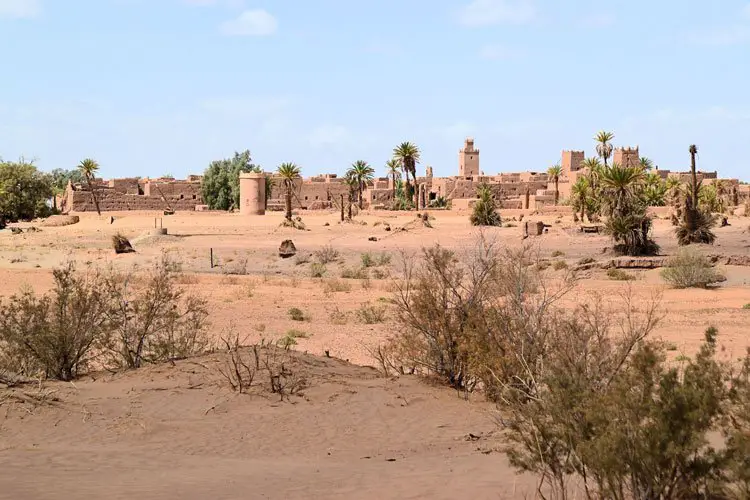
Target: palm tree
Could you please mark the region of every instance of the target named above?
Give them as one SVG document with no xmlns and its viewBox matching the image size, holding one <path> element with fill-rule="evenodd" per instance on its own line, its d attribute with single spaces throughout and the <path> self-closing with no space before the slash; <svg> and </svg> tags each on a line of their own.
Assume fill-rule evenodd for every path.
<svg viewBox="0 0 750 500">
<path fill-rule="evenodd" d="M 652 160 L 646 157 L 641 157 L 639 160 L 639 166 L 642 170 L 646 171 L 650 171 L 654 168 L 654 164 Z"/>
<path fill-rule="evenodd" d="M 597 143 L 596 150 L 598 155 L 602 158 L 605 168 L 608 164 L 608 160 L 611 156 L 613 151 L 613 147 L 611 142 L 614 138 L 614 134 L 610 132 L 600 131 L 594 138 Z"/>
<path fill-rule="evenodd" d="M 608 209 L 608 215 L 612 216 L 618 214 L 622 215 L 633 202 L 638 198 L 643 186 L 645 176 L 643 172 L 639 167 L 621 166 L 615 162 L 611 167 L 605 167 L 602 172 L 601 183 L 602 199 Z"/>
<path fill-rule="evenodd" d="M 94 159 L 86 158 L 79 163 L 78 168 L 86 180 L 88 186 L 98 215 L 101 216 L 101 212 L 97 195 L 96 193 L 94 184 L 95 176 L 99 169 L 99 165 Z"/>
<path fill-rule="evenodd" d="M 572 187 L 571 192 L 574 207 L 578 207 L 581 213 L 580 218 L 581 222 L 583 222 L 587 207 L 593 195 L 589 178 L 585 176 L 580 176 Z"/>
<path fill-rule="evenodd" d="M 346 175 L 353 177 L 357 184 L 359 205 L 359 209 L 363 210 L 363 190 L 366 183 L 372 180 L 375 172 L 373 168 L 364 160 L 358 160 L 351 165 Z"/>
<path fill-rule="evenodd" d="M 386 162 L 386 167 L 387 175 L 391 176 L 393 181 L 392 190 L 393 190 L 392 195 L 394 202 L 396 198 L 396 183 L 397 177 L 400 177 L 400 171 L 402 167 L 400 163 L 397 159 L 391 159 Z"/>
<path fill-rule="evenodd" d="M 559 178 L 562 172 L 562 168 L 558 163 L 548 169 L 547 174 L 553 181 L 555 185 L 555 195 L 554 202 L 555 206 L 559 203 Z"/>
<path fill-rule="evenodd" d="M 700 188 L 701 186 L 697 178 L 696 163 L 696 157 L 698 150 L 697 145 L 689 145 L 689 151 L 691 158 L 691 184 L 688 189 L 685 199 L 685 207 L 683 213 L 683 219 L 680 225 L 676 229 L 676 235 L 678 240 L 678 244 L 682 246 L 694 243 L 702 243 L 713 244 L 715 240 L 715 235 L 711 230 L 717 221 L 716 217 L 708 211 L 702 210 L 699 206 Z"/>
<path fill-rule="evenodd" d="M 407 199 L 411 200 L 414 199 L 414 206 L 417 206 L 417 202 L 416 183 L 416 166 L 420 161 L 420 150 L 415 144 L 408 142 L 403 142 L 393 150 L 393 159 L 397 160 L 401 165 L 405 174 Z M 409 175 L 411 175 L 415 184 L 413 189 L 409 182 Z"/>
<path fill-rule="evenodd" d="M 351 222 L 353 216 L 352 211 L 354 196 L 358 189 L 361 184 L 352 172 L 348 171 L 345 176 L 344 181 L 348 188 L 348 218 Z"/>
<path fill-rule="evenodd" d="M 296 164 L 289 162 L 283 163 L 278 167 L 277 172 L 286 191 L 286 212 L 285 216 L 288 221 L 292 221 L 292 196 L 295 185 L 295 180 L 300 177 L 300 169 Z"/>
</svg>

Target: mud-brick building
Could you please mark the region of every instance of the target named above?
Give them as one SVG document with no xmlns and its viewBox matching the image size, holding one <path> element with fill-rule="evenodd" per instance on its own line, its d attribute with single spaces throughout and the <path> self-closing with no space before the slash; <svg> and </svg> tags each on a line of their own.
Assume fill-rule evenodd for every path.
<svg viewBox="0 0 750 500">
<path fill-rule="evenodd" d="M 94 184 L 94 188 L 99 205 L 101 211 L 133 211 L 140 210 L 159 211 L 163 210 L 192 211 L 198 206 L 203 204 L 201 192 L 201 176 L 189 176 L 186 180 L 178 180 L 167 178 L 152 179 L 126 178 L 113 179 L 106 181 L 97 178 Z M 96 207 L 89 187 L 86 183 L 76 184 L 69 183 L 64 193 L 58 200 L 58 205 L 63 213 L 76 212 L 87 212 L 96 211 Z"/>
</svg>

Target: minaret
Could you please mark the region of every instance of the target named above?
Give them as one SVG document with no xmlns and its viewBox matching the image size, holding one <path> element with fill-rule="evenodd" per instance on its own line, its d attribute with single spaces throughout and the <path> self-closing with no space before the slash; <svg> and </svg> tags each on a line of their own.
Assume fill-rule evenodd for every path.
<svg viewBox="0 0 750 500">
<path fill-rule="evenodd" d="M 474 147 L 474 138 L 466 138 L 464 148 L 459 151 L 459 177 L 471 177 L 480 175 L 479 162 L 479 150 Z"/>
</svg>

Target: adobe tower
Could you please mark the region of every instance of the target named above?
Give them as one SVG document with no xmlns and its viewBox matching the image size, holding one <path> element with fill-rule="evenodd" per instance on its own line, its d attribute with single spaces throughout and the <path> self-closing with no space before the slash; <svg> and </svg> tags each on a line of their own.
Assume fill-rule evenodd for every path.
<svg viewBox="0 0 750 500">
<path fill-rule="evenodd" d="M 479 150 L 474 147 L 474 138 L 466 138 L 464 148 L 461 149 L 459 153 L 459 177 L 471 177 L 480 175 L 479 164 Z"/>
</svg>

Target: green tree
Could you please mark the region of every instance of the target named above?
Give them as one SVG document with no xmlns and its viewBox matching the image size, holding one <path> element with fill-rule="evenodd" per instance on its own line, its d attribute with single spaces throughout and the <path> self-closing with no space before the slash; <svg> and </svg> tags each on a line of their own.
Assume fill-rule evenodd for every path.
<svg viewBox="0 0 750 500">
<path fill-rule="evenodd" d="M 391 159 L 386 162 L 386 173 L 391 176 L 393 181 L 392 188 L 392 196 L 394 203 L 396 199 L 396 182 L 400 175 L 401 166 L 398 160 L 394 159 Z"/>
<path fill-rule="evenodd" d="M 99 164 L 94 160 L 90 158 L 83 159 L 78 167 L 79 170 L 85 179 L 89 188 L 94 204 L 96 208 L 97 214 L 101 216 L 101 212 L 97 193 L 96 192 L 96 188 L 94 183 L 96 175 L 99 169 Z"/>
<path fill-rule="evenodd" d="M 213 161 L 205 171 L 202 182 L 202 193 L 204 201 L 212 210 L 230 210 L 239 207 L 240 202 L 239 183 L 239 173 L 257 172 L 262 174 L 262 168 L 252 163 L 251 155 L 249 149 L 242 152 L 235 152 L 233 157 L 221 160 Z"/>
<path fill-rule="evenodd" d="M 21 220 L 29 220 L 48 215 L 49 211 L 46 202 L 51 198 L 53 191 L 50 177 L 40 172 L 32 162 L 21 159 L 17 162 L 7 162 L 0 160 L 0 207 L 0 219 L 10 222 Z"/>
<path fill-rule="evenodd" d="M 67 170 L 59 168 L 55 168 L 49 173 L 53 191 L 53 208 L 57 211 L 57 201 L 56 197 L 63 194 L 69 182 L 76 184 L 85 182 L 85 179 L 80 169 Z"/>
<path fill-rule="evenodd" d="M 572 200 L 572 204 L 574 211 L 580 211 L 580 219 L 583 223 L 586 212 L 592 213 L 589 210 L 594 197 L 589 178 L 586 176 L 579 176 L 572 188 L 571 187 Z"/>
<path fill-rule="evenodd" d="M 559 178 L 562 172 L 562 167 L 558 164 L 553 166 L 548 169 L 547 173 L 550 179 L 554 182 L 555 186 L 555 193 L 554 204 L 558 206 L 559 198 Z"/>
<path fill-rule="evenodd" d="M 358 160 L 353 163 L 347 172 L 346 175 L 353 178 L 357 185 L 359 209 L 363 210 L 363 190 L 367 183 L 373 179 L 375 170 L 365 161 L 363 160 Z"/>
<path fill-rule="evenodd" d="M 393 150 L 393 159 L 397 160 L 404 170 L 406 185 L 406 196 L 409 201 L 414 203 L 414 207 L 418 205 L 416 187 L 416 165 L 420 162 L 421 156 L 419 148 L 414 144 L 410 142 L 403 142 Z M 409 178 L 410 174 L 414 182 L 414 187 L 410 183 Z"/>
<path fill-rule="evenodd" d="M 594 139 L 597 143 L 596 148 L 597 153 L 604 163 L 605 168 L 608 164 L 608 160 L 611 156 L 613 151 L 613 146 L 611 142 L 615 137 L 613 133 L 604 131 L 599 131 Z"/>
<path fill-rule="evenodd" d="M 286 209 L 285 216 L 288 221 L 292 221 L 292 198 L 295 186 L 295 182 L 300 176 L 300 169 L 295 163 L 287 162 L 278 166 L 277 173 L 281 179 L 282 184 L 285 190 L 285 195 Z"/>
</svg>

